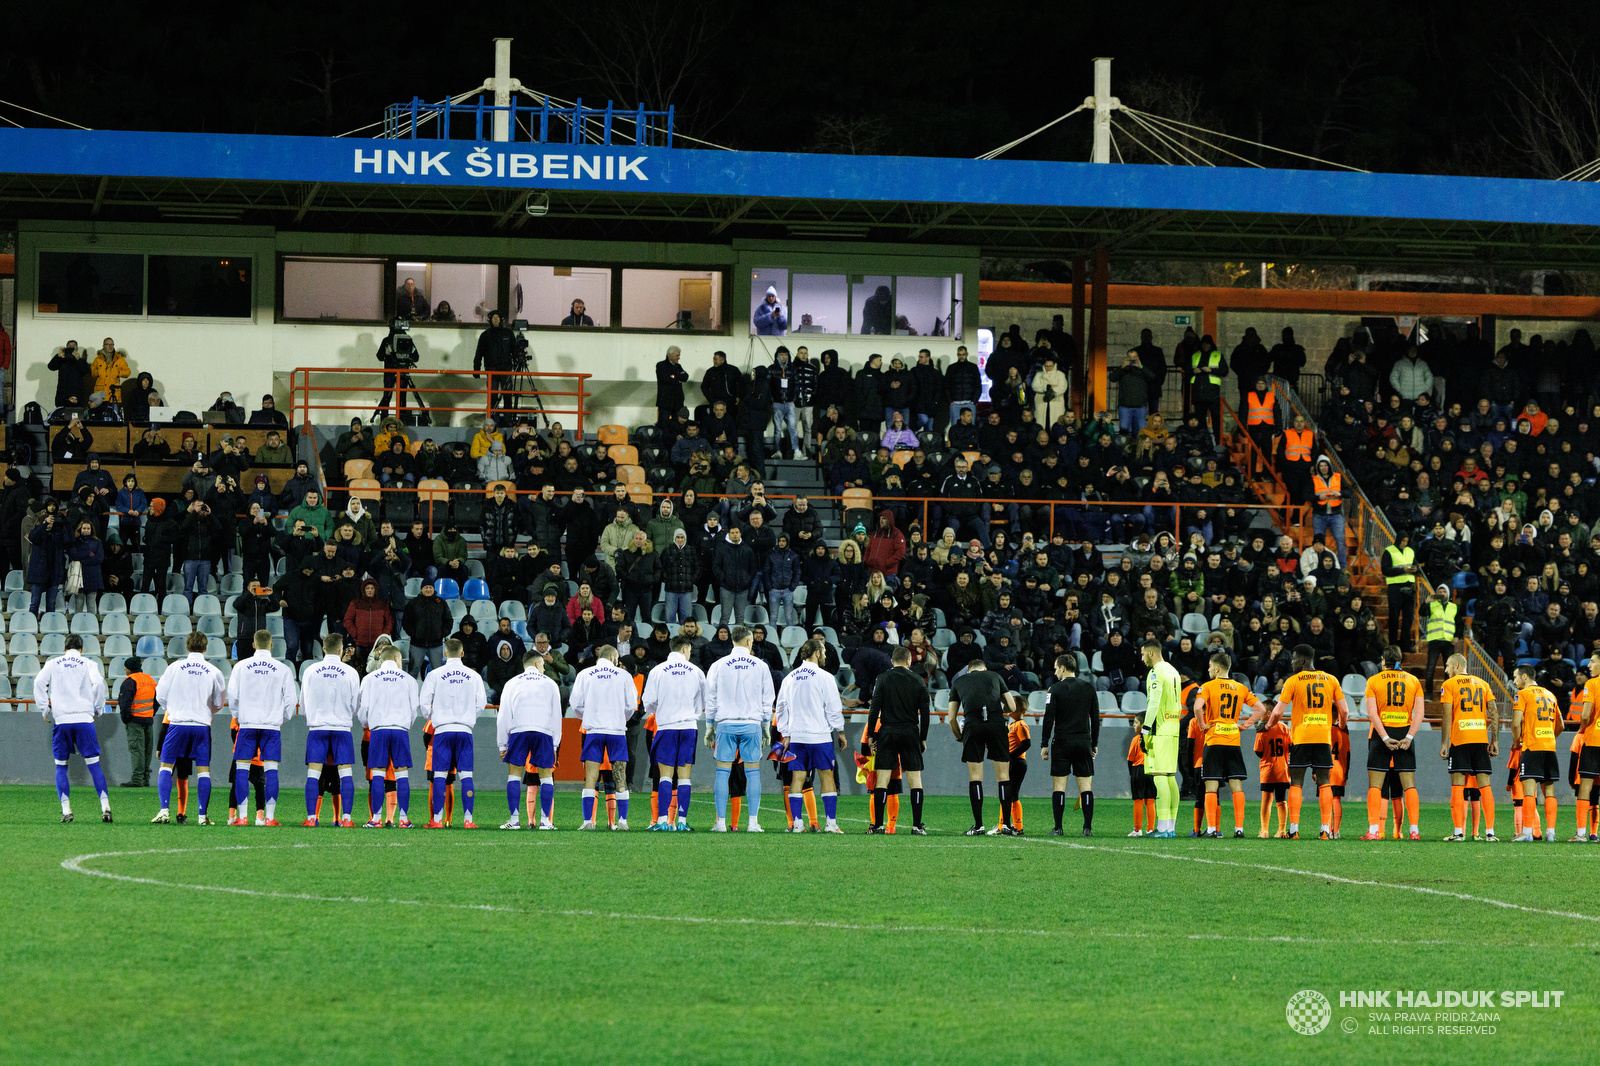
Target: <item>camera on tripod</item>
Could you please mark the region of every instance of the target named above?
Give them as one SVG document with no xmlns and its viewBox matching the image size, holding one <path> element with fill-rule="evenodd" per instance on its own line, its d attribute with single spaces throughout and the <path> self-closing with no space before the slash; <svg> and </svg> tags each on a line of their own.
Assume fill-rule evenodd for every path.
<svg viewBox="0 0 1600 1066">
<path fill-rule="evenodd" d="M 526 319 L 518 319 L 513 321 L 511 327 L 513 334 L 510 350 L 512 369 L 518 372 L 526 372 L 529 365 L 529 343 L 526 334 L 529 324 Z"/>
<path fill-rule="evenodd" d="M 420 358 L 414 341 L 409 335 L 410 321 L 404 317 L 396 317 L 390 324 L 389 332 L 378 353 L 379 361 L 389 368 L 410 369 L 416 366 Z"/>
</svg>

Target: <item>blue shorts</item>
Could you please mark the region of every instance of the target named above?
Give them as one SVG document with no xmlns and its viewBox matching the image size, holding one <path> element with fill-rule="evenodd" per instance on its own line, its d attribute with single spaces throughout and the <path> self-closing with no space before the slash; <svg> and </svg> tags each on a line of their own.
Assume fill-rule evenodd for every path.
<svg viewBox="0 0 1600 1066">
<path fill-rule="evenodd" d="M 755 722 L 719 724 L 715 729 L 714 759 L 719 762 L 741 761 L 751 764 L 757 763 L 763 756 L 761 748 L 761 727 Z"/>
<path fill-rule="evenodd" d="M 690 766 L 694 764 L 700 734 L 696 728 L 659 730 L 655 734 L 652 756 L 658 764 L 674 767 Z"/>
<path fill-rule="evenodd" d="M 835 771 L 837 767 L 833 745 L 826 743 L 791 743 L 788 750 L 794 758 L 779 768 L 792 771 L 805 772 L 815 770 Z"/>
<path fill-rule="evenodd" d="M 305 761 L 309 764 L 314 763 L 325 765 L 354 765 L 354 749 L 350 729 L 320 729 L 310 731 L 307 736 Z"/>
<path fill-rule="evenodd" d="M 464 732 L 435 733 L 432 743 L 432 756 L 431 767 L 434 774 L 454 772 L 461 774 L 471 774 L 474 767 L 473 734 Z"/>
<path fill-rule="evenodd" d="M 409 730 L 397 728 L 384 728 L 372 731 L 369 738 L 367 766 L 380 775 L 391 763 L 397 770 L 412 768 L 412 760 Z"/>
<path fill-rule="evenodd" d="M 530 765 L 537 768 L 549 769 L 555 765 L 556 754 L 553 736 L 540 731 L 530 730 L 512 733 L 508 736 L 508 746 L 505 761 L 508 766 L 520 769 Z"/>
<path fill-rule="evenodd" d="M 250 761 L 258 757 L 264 762 L 278 762 L 281 757 L 281 732 L 276 729 L 254 728 L 240 728 L 235 743 L 233 757 L 235 761 Z"/>
<path fill-rule="evenodd" d="M 613 763 L 629 761 L 629 754 L 626 735 L 587 733 L 584 737 L 581 755 L 582 761 L 600 763 L 607 757 Z"/>
<path fill-rule="evenodd" d="M 211 751 L 211 730 L 209 726 L 184 724 L 180 725 L 169 725 L 160 754 L 160 763 L 171 765 L 181 758 L 188 758 L 198 767 L 209 767 Z"/>
<path fill-rule="evenodd" d="M 69 723 L 53 726 L 51 744 L 53 758 L 58 761 L 65 761 L 75 752 L 85 758 L 98 757 L 100 753 L 97 737 L 92 723 Z"/>
</svg>

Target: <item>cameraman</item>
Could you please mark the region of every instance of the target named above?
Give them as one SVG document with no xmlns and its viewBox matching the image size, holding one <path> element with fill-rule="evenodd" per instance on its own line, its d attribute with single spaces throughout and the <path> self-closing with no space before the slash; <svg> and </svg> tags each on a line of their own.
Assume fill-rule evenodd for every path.
<svg viewBox="0 0 1600 1066">
<path fill-rule="evenodd" d="M 402 374 L 396 371 L 406 371 L 416 366 L 418 359 L 415 343 L 408 335 L 409 320 L 398 316 L 391 324 L 388 335 L 380 346 L 377 359 L 390 370 L 383 375 L 385 390 L 376 408 L 376 413 L 382 414 L 388 412 L 391 394 L 395 396 L 396 415 L 404 420 L 406 388 L 411 388 L 419 409 L 425 407 L 421 397 L 414 392 L 414 385 L 407 377 L 402 383 Z"/>
<path fill-rule="evenodd" d="M 514 371 L 513 351 L 516 339 L 511 329 L 506 326 L 502 314 L 497 310 L 490 313 L 488 320 L 489 324 L 478 339 L 474 361 L 474 373 L 485 371 L 490 373 L 490 407 L 491 419 L 496 408 L 511 410 L 515 407 L 515 397 L 507 392 L 509 378 L 494 378 L 495 373 L 504 374 Z"/>
</svg>

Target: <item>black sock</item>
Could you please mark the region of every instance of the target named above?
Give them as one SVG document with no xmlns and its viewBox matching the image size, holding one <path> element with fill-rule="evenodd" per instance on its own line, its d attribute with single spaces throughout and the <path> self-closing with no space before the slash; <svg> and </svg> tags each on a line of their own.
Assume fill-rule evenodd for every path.
<svg viewBox="0 0 1600 1066">
<path fill-rule="evenodd" d="M 975 826 L 984 826 L 983 811 L 984 802 L 982 781 L 969 781 L 969 800 L 971 804 Z"/>
<path fill-rule="evenodd" d="M 872 824 L 875 828 L 884 826 L 886 821 L 887 787 L 874 788 L 873 795 L 874 801 L 873 820 Z"/>
<path fill-rule="evenodd" d="M 1092 830 L 1092 825 L 1094 802 L 1094 797 L 1092 791 L 1085 790 L 1080 792 L 1080 798 L 1085 830 Z"/>
<path fill-rule="evenodd" d="M 1011 789 L 1011 783 L 1007 781 L 998 781 L 997 790 L 1001 808 L 1002 826 L 1012 826 Z"/>
<path fill-rule="evenodd" d="M 1054 828 L 1059 831 L 1062 827 L 1066 800 L 1066 795 L 1064 791 L 1058 790 L 1052 792 L 1052 806 L 1054 822 Z"/>
<path fill-rule="evenodd" d="M 913 825 L 920 827 L 923 823 L 923 816 L 924 790 L 920 788 L 914 788 L 909 791 L 913 818 Z"/>
</svg>

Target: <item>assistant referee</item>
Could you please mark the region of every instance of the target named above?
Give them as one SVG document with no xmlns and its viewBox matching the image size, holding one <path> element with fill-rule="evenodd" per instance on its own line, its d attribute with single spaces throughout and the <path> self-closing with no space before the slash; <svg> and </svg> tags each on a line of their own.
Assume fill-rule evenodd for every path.
<svg viewBox="0 0 1600 1066">
<path fill-rule="evenodd" d="M 1093 805 L 1092 777 L 1100 730 L 1097 692 L 1093 685 L 1077 677 L 1077 661 L 1074 655 L 1062 654 L 1055 661 L 1056 681 L 1048 691 L 1041 733 L 1041 757 L 1049 758 L 1052 783 L 1053 836 L 1063 836 L 1062 824 L 1066 803 L 1066 784 L 1068 776 L 1074 776 L 1079 790 L 1083 820 L 1082 836 L 1092 836 Z"/>
<path fill-rule="evenodd" d="M 900 645 L 891 652 L 891 669 L 879 676 L 874 687 L 863 743 L 874 755 L 873 822 L 866 832 L 870 834 L 885 834 L 888 784 L 894 770 L 898 768 L 909 791 L 913 818 L 912 834 L 926 835 L 923 814 L 924 791 L 922 784 L 923 755 L 930 723 L 930 696 L 924 683 L 910 671 L 911 655 L 909 648 Z"/>
</svg>

